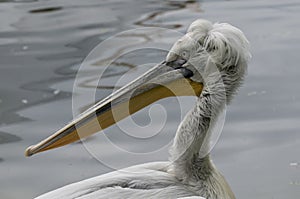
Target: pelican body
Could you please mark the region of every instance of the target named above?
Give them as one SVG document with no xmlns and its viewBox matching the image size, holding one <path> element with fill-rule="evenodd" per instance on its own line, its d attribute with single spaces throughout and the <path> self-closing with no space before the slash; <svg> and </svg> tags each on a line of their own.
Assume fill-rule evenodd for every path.
<svg viewBox="0 0 300 199">
<path fill-rule="evenodd" d="M 149 163 L 135 166 L 106 174 L 72 184 L 39 196 L 38 199 L 73 198 L 161 198 L 235 199 L 233 192 L 223 176 L 215 167 L 210 157 L 210 149 L 207 144 L 207 140 L 211 135 L 211 126 L 215 125 L 220 114 L 229 103 L 243 81 L 247 68 L 247 64 L 250 57 L 248 41 L 242 32 L 237 28 L 226 23 L 213 23 L 200 19 L 193 22 L 189 27 L 186 34 L 175 43 L 168 54 L 166 60 L 154 67 L 143 75 L 117 91 L 95 105 L 56 133 L 37 144 L 29 147 L 26 151 L 27 156 L 65 145 L 97 132 L 113 124 L 159 99 L 171 96 L 193 95 L 198 96 L 195 105 L 187 114 L 179 126 L 170 151 L 169 161 Z"/>
</svg>

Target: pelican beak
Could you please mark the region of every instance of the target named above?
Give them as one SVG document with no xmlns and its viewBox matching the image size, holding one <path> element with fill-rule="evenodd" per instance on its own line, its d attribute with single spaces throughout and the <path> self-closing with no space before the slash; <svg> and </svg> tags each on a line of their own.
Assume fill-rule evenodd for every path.
<svg viewBox="0 0 300 199">
<path fill-rule="evenodd" d="M 199 96 L 202 90 L 203 85 L 190 79 L 193 75 L 193 72 L 186 68 L 182 67 L 184 63 L 181 61 L 173 61 L 168 63 L 164 62 L 157 65 L 140 77 L 116 91 L 106 98 L 99 102 L 83 113 L 77 118 L 47 138 L 35 145 L 28 147 L 25 152 L 26 157 L 37 153 L 72 143 L 102 130 L 110 126 L 154 102 L 160 99 L 173 96 Z"/>
</svg>

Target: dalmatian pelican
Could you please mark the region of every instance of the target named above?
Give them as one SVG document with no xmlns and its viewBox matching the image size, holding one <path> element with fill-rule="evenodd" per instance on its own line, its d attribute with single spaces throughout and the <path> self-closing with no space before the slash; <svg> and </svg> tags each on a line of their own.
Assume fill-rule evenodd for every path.
<svg viewBox="0 0 300 199">
<path fill-rule="evenodd" d="M 200 151 L 206 143 L 206 139 L 211 132 L 209 127 L 215 124 L 222 110 L 228 105 L 242 83 L 247 69 L 247 64 L 250 58 L 249 43 L 245 36 L 238 28 L 226 23 L 212 23 L 206 20 L 198 19 L 189 26 L 187 33 L 174 44 L 164 61 L 151 69 L 143 75 L 115 92 L 82 114 L 76 119 L 46 139 L 35 145 L 28 147 L 25 153 L 28 156 L 44 151 L 65 145 L 92 134 L 113 124 L 159 99 L 170 96 L 197 95 L 196 104 L 187 114 L 179 126 L 171 148 L 169 161 L 142 164 L 109 173 L 68 185 L 40 196 L 39 199 L 78 198 L 180 198 L 235 199 L 234 194 L 225 179 L 212 162 L 209 151 L 203 155 Z"/>
</svg>

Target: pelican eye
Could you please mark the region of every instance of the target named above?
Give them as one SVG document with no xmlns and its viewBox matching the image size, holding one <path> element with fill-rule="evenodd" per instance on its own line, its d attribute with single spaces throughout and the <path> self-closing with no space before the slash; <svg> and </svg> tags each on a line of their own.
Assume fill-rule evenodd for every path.
<svg viewBox="0 0 300 199">
<path fill-rule="evenodd" d="M 184 59 L 187 60 L 189 59 L 189 53 L 187 51 L 183 51 L 180 56 Z"/>
</svg>

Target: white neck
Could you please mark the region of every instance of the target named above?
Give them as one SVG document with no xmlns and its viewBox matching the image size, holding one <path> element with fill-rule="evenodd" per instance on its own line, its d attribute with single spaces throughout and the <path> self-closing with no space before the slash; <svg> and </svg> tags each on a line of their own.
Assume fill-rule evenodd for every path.
<svg viewBox="0 0 300 199">
<path fill-rule="evenodd" d="M 212 166 L 210 161 L 208 155 L 203 157 L 199 156 L 200 149 L 204 144 L 204 140 L 206 136 L 209 136 L 208 131 L 209 127 L 214 121 L 217 115 L 211 115 L 211 95 L 206 95 L 205 89 L 199 98 L 197 100 L 196 105 L 185 117 L 178 129 L 174 141 L 174 143 L 170 151 L 171 155 L 170 161 L 172 161 L 175 174 L 179 179 L 186 180 L 199 171 L 193 171 L 193 169 L 198 169 L 198 168 L 207 166 L 211 167 Z M 196 168 L 195 167 L 196 162 L 200 163 Z"/>
<path fill-rule="evenodd" d="M 229 186 L 224 178 L 215 167 L 210 158 L 209 151 L 203 156 L 202 147 L 208 143 L 204 143 L 206 136 L 210 136 L 210 126 L 214 124 L 220 112 L 224 107 L 226 103 L 226 96 L 219 96 L 217 88 L 206 84 L 200 96 L 197 100 L 196 105 L 185 117 L 179 127 L 175 137 L 174 143 L 170 151 L 171 155 L 170 160 L 172 163 L 171 171 L 175 176 L 179 180 L 188 186 L 191 190 L 208 199 L 236 199 Z M 199 153 L 201 148 L 201 155 Z"/>
</svg>

